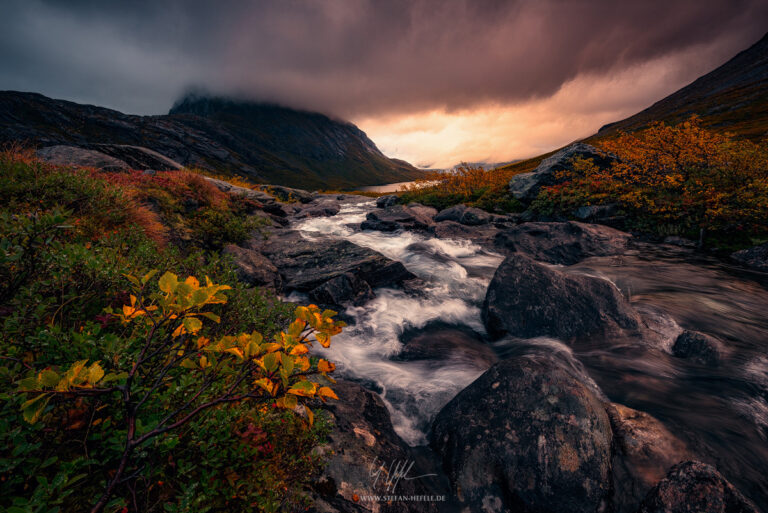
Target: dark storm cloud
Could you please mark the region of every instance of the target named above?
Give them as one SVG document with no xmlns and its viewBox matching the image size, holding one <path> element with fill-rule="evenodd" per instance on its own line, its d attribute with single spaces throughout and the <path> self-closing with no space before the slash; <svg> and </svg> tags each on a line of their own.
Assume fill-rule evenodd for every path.
<svg viewBox="0 0 768 513">
<path fill-rule="evenodd" d="M 552 95 L 564 83 L 580 74 L 615 72 L 655 58 L 701 46 L 712 67 L 759 38 L 768 26 L 768 2 L 761 0 L 638 0 L 633 2 L 572 0 L 464 1 L 344 0 L 220 1 L 85 1 L 0 0 L 0 88 L 40 91 L 47 95 L 103 104 L 133 112 L 162 112 L 187 88 L 194 85 L 215 92 L 235 94 L 328 112 L 347 117 L 439 108 L 454 110 L 489 102 L 508 103 Z M 681 66 L 701 66 L 701 62 L 680 62 Z"/>
</svg>

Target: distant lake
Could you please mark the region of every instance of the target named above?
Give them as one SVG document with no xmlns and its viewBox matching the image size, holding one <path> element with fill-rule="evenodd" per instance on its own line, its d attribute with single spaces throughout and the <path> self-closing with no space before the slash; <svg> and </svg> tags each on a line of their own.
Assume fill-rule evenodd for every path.
<svg viewBox="0 0 768 513">
<path fill-rule="evenodd" d="M 370 186 L 360 187 L 356 189 L 360 191 L 384 193 L 389 192 L 395 192 L 408 186 L 414 185 L 417 182 L 411 181 L 407 182 L 401 182 L 382 185 L 374 186 Z"/>
</svg>

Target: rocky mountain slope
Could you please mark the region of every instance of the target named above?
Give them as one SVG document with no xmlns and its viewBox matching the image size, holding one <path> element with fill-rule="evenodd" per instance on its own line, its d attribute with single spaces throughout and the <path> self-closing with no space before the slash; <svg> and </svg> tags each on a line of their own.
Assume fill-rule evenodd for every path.
<svg viewBox="0 0 768 513">
<path fill-rule="evenodd" d="M 135 152 L 126 152 L 126 145 L 147 148 L 186 166 L 245 176 L 255 181 L 308 188 L 346 188 L 412 180 L 422 174 L 408 163 L 387 158 L 361 130 L 351 123 L 332 119 L 322 114 L 300 111 L 274 105 L 241 102 L 219 98 L 188 96 L 176 103 L 168 115 L 146 116 L 127 115 L 110 109 L 47 98 L 41 94 L 6 91 L 0 93 L 0 144 L 16 142 L 41 148 L 56 145 L 70 145 L 102 152 L 122 160 L 130 159 Z"/>
<path fill-rule="evenodd" d="M 762 39 L 749 48 L 741 52 L 726 63 L 648 108 L 628 118 L 602 127 L 598 132 L 598 136 L 611 135 L 620 130 L 626 131 L 640 128 L 651 122 L 660 120 L 672 123 L 680 121 L 694 114 L 703 118 L 705 125 L 715 129 L 726 130 L 744 138 L 759 140 L 768 135 L 768 33 Z"/>
</svg>

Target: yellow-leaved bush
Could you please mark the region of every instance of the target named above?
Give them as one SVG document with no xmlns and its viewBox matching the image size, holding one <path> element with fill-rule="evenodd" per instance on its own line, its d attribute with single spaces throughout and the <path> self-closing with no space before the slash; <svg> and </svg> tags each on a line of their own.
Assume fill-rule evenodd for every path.
<svg viewBox="0 0 768 513">
<path fill-rule="evenodd" d="M 210 308 L 228 301 L 225 292 L 230 286 L 213 284 L 207 276 L 203 283 L 191 276 L 181 281 L 177 275 L 167 272 L 157 280 L 157 291 L 149 286 L 157 271 L 152 271 L 141 277 L 125 275 L 131 285 L 128 304 L 117 310 L 108 308 L 107 313 L 119 319 L 129 334 L 122 341 L 120 356 L 96 361 L 80 360 L 62 371 L 50 368 L 35 373 L 20 382 L 19 391 L 28 396 L 22 407 L 25 419 L 32 424 L 40 420 L 52 399 L 59 401 L 98 396 L 103 400 L 122 401 L 124 408 L 125 450 L 103 496 L 92 511 L 101 511 L 128 466 L 134 450 L 153 438 L 180 427 L 208 408 L 227 403 L 252 400 L 304 414 L 310 426 L 315 418 L 309 404 L 315 400 L 339 399 L 330 386 L 335 382 L 329 375 L 335 368 L 333 363 L 309 354 L 314 341 L 327 348 L 333 336 L 340 333 L 346 324 L 333 318 L 337 312 L 319 309 L 316 305 L 296 307 L 294 321 L 271 340 L 266 340 L 257 332 L 212 337 L 206 336 L 205 323 L 221 323 L 220 317 Z M 136 426 L 142 409 L 163 391 L 174 387 L 183 391 L 174 396 L 177 400 L 163 399 L 166 414 L 150 425 Z"/>
</svg>

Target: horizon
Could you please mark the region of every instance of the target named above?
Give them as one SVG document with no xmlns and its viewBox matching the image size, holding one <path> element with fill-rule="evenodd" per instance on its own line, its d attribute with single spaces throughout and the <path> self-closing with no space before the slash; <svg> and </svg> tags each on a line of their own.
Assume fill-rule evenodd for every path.
<svg viewBox="0 0 768 513">
<path fill-rule="evenodd" d="M 553 2 L 447 2 L 439 13 L 430 1 L 404 3 L 314 4 L 309 2 L 225 4 L 214 13 L 206 3 L 101 3 L 12 0 L 12 14 L 0 22 L 3 53 L 0 89 L 37 92 L 49 97 L 106 107 L 130 114 L 163 114 L 190 89 L 321 113 L 355 123 L 389 157 L 405 160 L 420 168 L 447 168 L 462 162 L 505 162 L 533 157 L 595 133 L 602 126 L 639 112 L 729 60 L 761 38 L 768 19 L 768 7 L 757 1 L 717 2 L 691 10 L 689 3 L 640 2 L 612 7 L 602 0 L 564 5 Z M 670 22 L 656 23 L 662 13 Z"/>
</svg>

